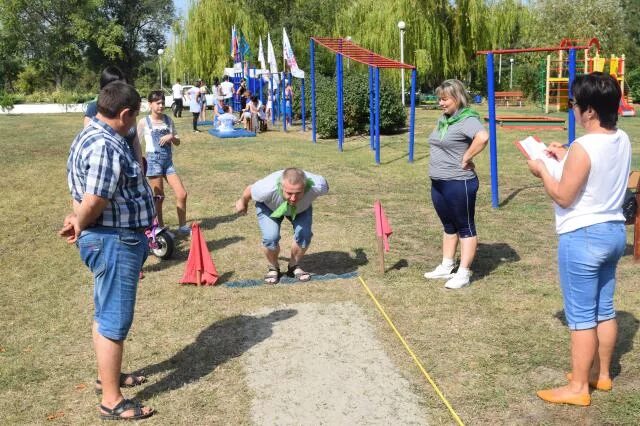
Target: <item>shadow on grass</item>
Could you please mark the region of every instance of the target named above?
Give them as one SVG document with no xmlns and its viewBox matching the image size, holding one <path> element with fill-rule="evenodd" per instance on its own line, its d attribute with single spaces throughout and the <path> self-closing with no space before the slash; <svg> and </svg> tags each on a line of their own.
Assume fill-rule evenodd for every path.
<svg viewBox="0 0 640 426">
<path fill-rule="evenodd" d="M 618 376 L 622 371 L 621 359 L 623 355 L 632 351 L 634 338 L 640 327 L 640 321 L 631 313 L 624 311 L 617 311 L 616 316 L 618 327 L 618 334 L 611 365 L 611 374 L 612 378 Z M 566 317 L 563 309 L 554 315 L 563 325 L 567 325 Z"/>
<path fill-rule="evenodd" d="M 181 388 L 204 377 L 229 360 L 240 356 L 252 347 L 270 337 L 273 332 L 273 323 L 289 319 L 297 314 L 297 310 L 291 309 L 274 311 L 264 316 L 255 316 L 239 315 L 215 322 L 202 331 L 193 342 L 168 359 L 159 363 L 147 366 L 140 370 L 141 374 L 149 376 L 169 371 L 167 375 L 138 392 L 135 398 L 148 399 L 163 393 Z"/>
<path fill-rule="evenodd" d="M 498 267 L 501 263 L 510 262 L 516 262 L 521 260 L 521 259 L 517 252 L 506 243 L 490 243 L 492 244 L 479 243 L 475 260 L 474 259 L 472 270 L 473 268 L 474 279 L 480 279 L 488 275 Z"/>
<path fill-rule="evenodd" d="M 405 259 L 401 259 L 396 262 L 396 263 L 385 270 L 385 272 L 389 272 L 393 270 L 400 270 L 409 266 L 408 261 Z"/>
<path fill-rule="evenodd" d="M 633 252 L 634 248 L 633 244 L 626 244 L 625 250 L 623 254 L 623 257 L 629 256 L 633 256 Z M 631 232 L 633 232 L 632 230 Z"/>
<path fill-rule="evenodd" d="M 503 207 L 510 203 L 519 193 L 523 191 L 528 189 L 539 188 L 540 185 L 528 185 L 530 186 L 525 186 L 517 189 L 511 192 L 503 201 L 499 203 L 499 207 Z"/>
<path fill-rule="evenodd" d="M 351 257 L 351 253 L 336 251 L 328 251 L 308 254 L 304 256 L 300 266 L 305 270 L 317 275 L 334 274 L 338 275 L 347 273 L 357 271 L 358 267 L 365 265 L 369 262 L 366 254 L 362 248 L 357 248 L 353 250 L 355 257 Z M 283 260 L 290 260 L 287 258 L 280 258 Z"/>
<path fill-rule="evenodd" d="M 381 164 L 386 165 L 403 159 L 408 158 L 408 153 L 406 153 L 396 158 L 386 161 L 381 161 Z M 429 154 L 425 154 L 421 156 L 414 156 L 414 160 L 412 161 L 416 162 L 428 157 L 429 157 Z M 381 155 L 382 157 L 382 153 L 381 151 Z"/>
<path fill-rule="evenodd" d="M 183 263 L 187 260 L 190 248 L 190 241 L 187 241 L 186 244 L 176 244 L 176 247 L 170 259 L 162 260 L 155 264 L 142 267 L 144 272 L 155 272 L 160 271 L 178 264 Z M 209 252 L 213 252 L 240 241 L 244 240 L 244 237 L 236 236 L 206 242 Z M 215 256 L 214 258 L 214 264 L 215 262 Z"/>
<path fill-rule="evenodd" d="M 195 219 L 200 222 L 200 227 L 203 229 L 214 229 L 218 225 L 223 223 L 227 223 L 235 221 L 240 215 L 233 213 L 231 214 L 208 218 Z"/>
</svg>

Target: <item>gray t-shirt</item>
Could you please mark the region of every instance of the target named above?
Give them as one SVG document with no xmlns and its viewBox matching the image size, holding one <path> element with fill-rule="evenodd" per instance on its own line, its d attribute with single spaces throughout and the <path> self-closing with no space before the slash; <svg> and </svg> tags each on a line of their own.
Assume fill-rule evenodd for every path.
<svg viewBox="0 0 640 426">
<path fill-rule="evenodd" d="M 253 201 L 261 202 L 267 205 L 268 209 L 275 210 L 285 201 L 278 191 L 277 186 L 278 180 L 282 177 L 284 170 L 279 170 L 254 183 L 251 188 L 251 193 Z M 316 198 L 327 193 L 329 189 L 328 184 L 325 178 L 319 175 L 313 174 L 305 171 L 306 178 L 313 180 L 313 185 L 296 204 L 296 212 L 300 213 L 308 209 Z"/>
<path fill-rule="evenodd" d="M 432 179 L 443 180 L 463 180 L 475 178 L 476 174 L 473 170 L 464 170 L 461 166 L 463 156 L 469 147 L 473 139 L 478 132 L 485 129 L 482 124 L 476 117 L 468 117 L 460 122 L 450 125 L 442 140 L 436 127 L 429 137 L 430 151 L 429 175 Z"/>
</svg>

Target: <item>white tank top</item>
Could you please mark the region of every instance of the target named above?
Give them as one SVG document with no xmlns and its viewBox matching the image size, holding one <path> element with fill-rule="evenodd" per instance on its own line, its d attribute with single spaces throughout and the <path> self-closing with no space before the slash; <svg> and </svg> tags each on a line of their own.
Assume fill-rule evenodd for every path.
<svg viewBox="0 0 640 426">
<path fill-rule="evenodd" d="M 565 233 L 594 224 L 612 221 L 625 221 L 621 207 L 625 197 L 631 165 L 631 145 L 628 135 L 619 128 L 614 134 L 590 134 L 582 136 L 574 141 L 582 146 L 590 158 L 591 166 L 585 187 L 581 191 L 572 205 L 567 208 L 563 208 L 554 203 L 556 220 L 556 230 L 558 234 Z"/>
</svg>

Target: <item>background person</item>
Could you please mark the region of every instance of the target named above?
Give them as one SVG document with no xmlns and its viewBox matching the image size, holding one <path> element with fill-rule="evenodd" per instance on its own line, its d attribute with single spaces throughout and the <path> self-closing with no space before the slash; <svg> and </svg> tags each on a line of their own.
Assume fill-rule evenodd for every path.
<svg viewBox="0 0 640 426">
<path fill-rule="evenodd" d="M 269 264 L 265 280 L 266 284 L 277 284 L 281 276 L 278 258 L 280 251 L 280 229 L 283 218 L 286 217 L 292 224 L 294 232 L 294 241 L 292 242 L 290 258 L 286 274 L 293 277 L 300 281 L 307 281 L 311 279 L 311 275 L 300 268 L 299 264 L 307 251 L 312 237 L 312 202 L 318 197 L 328 193 L 329 188 L 325 177 L 304 171 L 298 168 L 288 168 L 273 173 L 251 185 L 247 186 L 236 203 L 236 212 L 240 214 L 246 214 L 249 202 L 252 198 L 255 202 L 258 223 L 262 234 L 262 242 L 265 255 Z"/>
<path fill-rule="evenodd" d="M 190 226 L 186 224 L 186 211 L 187 193 L 175 169 L 172 158 L 173 147 L 181 144 L 173 121 L 164 113 L 165 99 L 163 91 L 152 91 L 148 96 L 150 114 L 146 117 L 139 120 L 137 130 L 138 134 L 144 137 L 146 149 L 147 169 L 146 175 L 153 191 L 158 222 L 160 226 L 164 226 L 162 208 L 163 210 L 164 189 L 163 185 L 165 178 L 175 193 L 177 214 L 179 224 L 178 233 L 185 235 L 190 235 Z"/>
<path fill-rule="evenodd" d="M 552 144 L 547 150 L 561 162 L 556 169 L 549 171 L 541 161 L 527 161 L 533 175 L 541 179 L 545 190 L 554 202 L 557 232 L 559 236 L 558 249 L 558 267 L 566 320 L 571 333 L 571 357 L 572 373 L 568 375 L 569 384 L 562 387 L 538 391 L 538 396 L 547 402 L 580 405 L 590 405 L 589 386 L 606 391 L 612 388 L 610 367 L 617 336 L 617 325 L 613 299 L 616 282 L 616 266 L 625 249 L 626 238 L 622 205 L 625 196 L 631 164 L 631 145 L 627 134 L 616 127 L 621 91 L 615 78 L 602 73 L 593 73 L 576 77 L 572 85 L 573 99 L 569 99 L 577 123 L 585 129 L 585 135 L 575 140 L 568 150 L 559 144 Z"/>
<path fill-rule="evenodd" d="M 234 124 L 236 121 L 236 117 L 232 113 L 232 108 L 228 105 L 223 105 L 223 113 L 218 117 L 219 127 L 219 131 L 224 132 L 230 132 L 234 131 Z"/>
<path fill-rule="evenodd" d="M 207 110 L 206 94 L 208 94 L 208 89 L 206 85 L 203 81 L 204 80 L 199 80 L 200 82 L 200 116 L 199 120 L 202 121 L 206 121 L 206 108 Z"/>
<path fill-rule="evenodd" d="M 223 100 L 225 104 L 225 105 L 229 105 L 233 96 L 234 92 L 234 85 L 233 83 L 229 81 L 229 77 L 226 75 L 223 76 L 223 81 L 220 85 L 221 92 Z"/>
<path fill-rule="evenodd" d="M 289 127 L 292 123 L 292 112 L 293 90 L 291 84 L 288 79 L 285 79 L 285 87 L 284 91 L 285 103 L 285 119 Z"/>
<path fill-rule="evenodd" d="M 477 234 L 475 224 L 475 204 L 479 183 L 472 159 L 486 147 L 489 136 L 479 119 L 479 115 L 468 106 L 470 100 L 462 82 L 452 79 L 443 82 L 436 90 L 443 113 L 429 139 L 430 151 L 429 174 L 431 181 L 431 195 L 434 207 L 444 227 L 443 242 L 443 261 L 433 271 L 423 274 L 426 279 L 449 278 L 444 287 L 451 289 L 457 289 L 469 285 L 471 273 L 470 268 L 477 249 Z M 454 258 L 459 241 L 461 247 L 460 264 L 457 272 L 452 274 L 455 267 Z"/>
<path fill-rule="evenodd" d="M 194 133 L 198 133 L 200 132 L 197 127 L 197 125 L 201 109 L 200 97 L 201 95 L 200 91 L 200 87 L 201 83 L 198 80 L 193 87 L 189 89 L 188 93 L 189 97 L 190 111 L 192 114 L 192 124 Z"/>
<path fill-rule="evenodd" d="M 73 141 L 67 164 L 68 185 L 74 202 L 73 212 L 66 217 L 59 234 L 70 243 L 76 243 L 81 258 L 94 275 L 94 301 L 95 309 L 92 333 L 97 362 L 101 397 L 99 410 L 101 419 L 139 419 L 153 415 L 153 409 L 124 398 L 119 387 L 123 386 L 121 369 L 124 344 L 133 320 L 139 272 L 147 256 L 148 248 L 144 228 L 150 225 L 155 212 L 151 190 L 138 163 L 123 139 L 135 125 L 140 106 L 140 97 L 133 87 L 123 82 L 117 81 L 106 85 L 101 91 L 98 100 L 98 113 Z"/>
<path fill-rule="evenodd" d="M 100 77 L 100 91 L 108 84 L 114 81 L 119 81 L 126 82 L 126 78 L 123 72 L 117 66 L 109 66 L 104 68 Z M 143 164 L 142 155 L 140 144 L 137 136 L 135 126 L 129 130 L 129 132 L 125 138 L 133 152 L 138 163 Z M 98 113 L 97 104 L 97 99 L 88 103 L 83 121 L 83 125 L 85 128 Z"/>
<path fill-rule="evenodd" d="M 174 105 L 173 112 L 173 116 L 178 118 L 182 116 L 183 102 L 183 86 L 182 86 L 179 78 L 177 78 L 175 83 L 172 87 L 172 93 Z"/>
</svg>

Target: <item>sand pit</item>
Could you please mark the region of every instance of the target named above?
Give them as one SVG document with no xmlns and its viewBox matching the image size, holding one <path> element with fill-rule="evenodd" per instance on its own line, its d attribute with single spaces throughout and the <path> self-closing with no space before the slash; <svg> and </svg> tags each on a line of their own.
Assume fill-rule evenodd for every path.
<svg viewBox="0 0 640 426">
<path fill-rule="evenodd" d="M 428 424 L 428 411 L 411 389 L 408 381 L 402 377 L 374 335 L 373 328 L 357 305 L 350 303 L 333 304 L 298 304 L 260 310 L 253 315 L 260 317 L 269 317 L 272 321 L 271 336 L 264 336 L 242 356 L 247 372 L 247 380 L 255 395 L 250 414 L 255 424 L 300 425 L 321 424 L 325 425 Z M 251 336 L 252 330 L 244 330 L 247 336 Z"/>
</svg>

